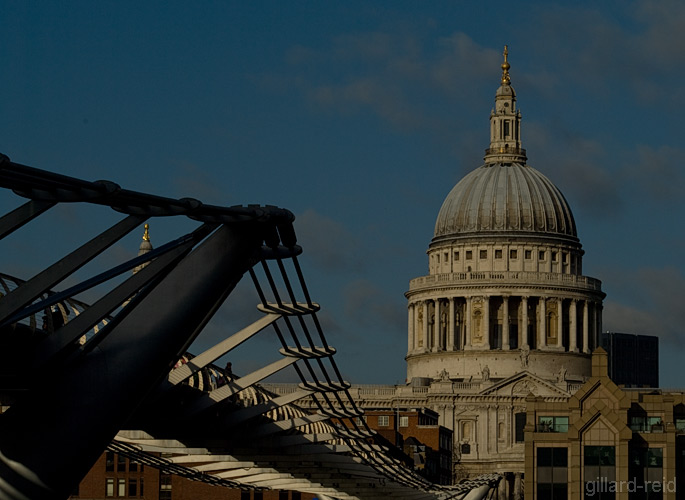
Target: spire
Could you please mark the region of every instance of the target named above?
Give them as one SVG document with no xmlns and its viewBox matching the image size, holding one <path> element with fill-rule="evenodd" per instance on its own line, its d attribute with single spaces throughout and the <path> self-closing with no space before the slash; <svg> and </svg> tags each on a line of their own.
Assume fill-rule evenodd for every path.
<svg viewBox="0 0 685 500">
<path fill-rule="evenodd" d="M 487 164 L 506 164 L 517 163 L 526 164 L 526 152 L 521 146 L 520 132 L 521 114 L 516 108 L 516 94 L 510 84 L 511 80 L 509 72 L 510 66 L 508 59 L 508 46 L 504 45 L 501 84 L 496 93 L 495 100 L 495 108 L 491 111 L 490 120 L 490 147 L 486 150 L 484 159 Z"/>
<path fill-rule="evenodd" d="M 504 61 L 501 66 L 502 70 L 502 76 L 501 81 L 502 85 L 510 85 L 510 80 L 509 71 L 510 65 L 508 62 L 508 46 L 505 44 L 503 53 Z"/>
<path fill-rule="evenodd" d="M 152 245 L 150 241 L 149 230 L 149 224 L 146 223 L 144 226 L 144 232 L 141 243 L 139 247 L 138 256 L 141 256 L 149 252 L 153 249 Z M 138 272 L 148 265 L 149 261 L 135 267 L 133 271 L 134 274 Z"/>
</svg>

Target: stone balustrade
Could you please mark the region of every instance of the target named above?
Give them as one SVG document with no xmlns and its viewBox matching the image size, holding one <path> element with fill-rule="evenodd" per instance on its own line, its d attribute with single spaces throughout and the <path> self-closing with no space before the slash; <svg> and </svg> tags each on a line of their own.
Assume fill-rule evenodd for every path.
<svg viewBox="0 0 685 500">
<path fill-rule="evenodd" d="M 570 287 L 586 291 L 601 291 L 601 281 L 592 277 L 569 274 L 546 272 L 514 271 L 481 271 L 477 272 L 462 272 L 431 275 L 415 278 L 410 281 L 410 291 L 418 291 L 438 285 L 461 284 L 468 286 L 479 284 L 495 284 L 499 286 L 507 285 L 518 286 L 524 285 L 529 286 L 541 285 L 546 286 L 554 285 Z"/>
</svg>

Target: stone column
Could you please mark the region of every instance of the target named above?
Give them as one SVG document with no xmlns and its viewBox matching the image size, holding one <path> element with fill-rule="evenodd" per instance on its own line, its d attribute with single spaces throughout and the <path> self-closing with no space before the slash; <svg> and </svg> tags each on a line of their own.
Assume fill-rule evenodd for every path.
<svg viewBox="0 0 685 500">
<path fill-rule="evenodd" d="M 470 349 L 471 347 L 472 332 L 471 328 L 472 324 L 472 297 L 466 297 L 466 307 L 465 330 L 465 342 L 464 349 Z"/>
<path fill-rule="evenodd" d="M 507 500 L 507 494 L 506 490 L 507 482 L 506 477 L 502 477 L 502 478 L 499 482 L 497 489 L 498 500 Z"/>
<path fill-rule="evenodd" d="M 502 315 L 503 319 L 502 330 L 502 350 L 510 350 L 510 342 L 509 319 L 509 296 L 503 296 L 503 310 Z"/>
<path fill-rule="evenodd" d="M 539 297 L 538 306 L 538 343 L 537 348 L 541 349 L 546 347 L 546 302 L 544 297 Z"/>
<path fill-rule="evenodd" d="M 455 299 L 450 297 L 449 302 L 449 320 L 447 332 L 448 337 L 447 342 L 446 348 L 449 352 L 455 350 Z"/>
<path fill-rule="evenodd" d="M 521 317 L 521 327 L 519 330 L 519 348 L 521 348 L 528 345 L 528 296 L 521 296 L 521 308 L 522 312 Z"/>
<path fill-rule="evenodd" d="M 563 299 L 558 297 L 557 302 L 558 315 L 557 318 L 557 341 L 556 348 L 563 350 L 564 346 L 563 345 Z"/>
<path fill-rule="evenodd" d="M 514 500 L 521 500 L 523 499 L 523 495 L 522 486 L 523 486 L 521 474 L 520 472 L 516 472 L 514 475 Z"/>
<path fill-rule="evenodd" d="M 589 305 L 587 300 L 585 300 L 583 306 L 583 352 L 588 353 L 590 352 L 588 343 L 589 341 Z"/>
<path fill-rule="evenodd" d="M 415 343 L 415 335 L 414 326 L 415 322 L 414 317 L 414 304 L 409 304 L 408 309 L 408 352 L 410 353 L 416 348 Z"/>
<path fill-rule="evenodd" d="M 489 337 L 490 333 L 490 296 L 483 296 L 483 304 L 484 312 L 483 316 L 484 344 L 483 348 L 486 350 L 490 349 L 490 341 Z"/>
<path fill-rule="evenodd" d="M 441 337 L 442 333 L 441 324 L 441 304 L 440 299 L 435 299 L 434 304 L 434 313 L 433 334 L 433 338 L 432 351 L 436 352 L 440 349 L 442 345 L 442 341 Z"/>
<path fill-rule="evenodd" d="M 578 352 L 577 341 L 577 299 L 572 299 L 570 303 L 569 310 L 569 352 Z"/>
<path fill-rule="evenodd" d="M 423 333 L 424 349 L 427 350 L 430 348 L 428 334 L 428 320 L 429 310 L 428 301 L 424 300 L 422 305 L 423 309 L 423 322 L 422 329 Z"/>
</svg>

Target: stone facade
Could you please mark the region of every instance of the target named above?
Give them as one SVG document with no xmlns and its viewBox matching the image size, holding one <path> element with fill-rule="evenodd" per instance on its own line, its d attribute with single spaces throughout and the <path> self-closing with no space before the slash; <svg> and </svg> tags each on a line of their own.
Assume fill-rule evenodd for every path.
<svg viewBox="0 0 685 500">
<path fill-rule="evenodd" d="M 428 275 L 413 279 L 406 294 L 408 301 L 407 387 L 396 391 L 424 391 L 425 404 L 441 413 L 441 424 L 454 430 L 456 448 L 461 451 L 460 464 L 470 474 L 495 471 L 509 473 L 510 493 L 520 485 L 524 459 L 523 432 L 526 397 L 531 393 L 549 403 L 564 403 L 591 374 L 591 353 L 599 344 L 603 297 L 600 280 L 582 275 L 583 252 L 570 207 L 560 191 L 542 174 L 526 164 L 526 152 L 521 146 L 521 113 L 517 108 L 505 49 L 502 78 L 490 117 L 490 144 L 482 166 L 467 174 L 450 192 L 442 205 L 428 251 Z"/>
<path fill-rule="evenodd" d="M 439 424 L 453 430 L 456 461 L 455 476 L 500 472 L 507 478 L 501 484 L 499 498 L 522 498 L 526 399 L 531 394 L 548 404 L 565 404 L 591 375 L 591 352 L 599 345 L 604 295 L 600 281 L 582 274 L 584 252 L 578 237 L 572 212 L 562 193 L 543 174 L 527 165 L 526 151 L 521 147 L 521 113 L 516 107 L 516 95 L 511 85 L 506 50 L 502 76 L 490 117 L 490 145 L 486 152 L 483 165 L 466 175 L 448 194 L 437 217 L 434 236 L 428 247 L 428 274 L 411 280 L 407 293 L 408 309 L 407 386 L 352 386 L 351 395 L 363 409 L 429 408 L 439 413 Z M 277 393 L 287 389 L 272 385 L 267 387 Z"/>
<path fill-rule="evenodd" d="M 539 500 L 573 498 L 609 498 L 617 500 L 636 498 L 658 498 L 666 500 L 677 500 L 685 497 L 685 393 L 648 389 L 628 389 L 617 386 L 607 375 L 607 353 L 599 347 L 592 356 L 592 376 L 567 402 L 549 402 L 530 394 L 527 399 L 527 423 L 525 429 L 526 464 L 525 473 L 525 490 L 528 498 Z"/>
</svg>

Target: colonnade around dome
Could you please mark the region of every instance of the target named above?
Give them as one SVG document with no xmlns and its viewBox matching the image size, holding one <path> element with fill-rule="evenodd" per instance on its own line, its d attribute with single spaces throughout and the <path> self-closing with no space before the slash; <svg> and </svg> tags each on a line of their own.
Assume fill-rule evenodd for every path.
<svg viewBox="0 0 685 500">
<path fill-rule="evenodd" d="M 502 295 L 470 295 L 463 297 L 438 297 L 410 303 L 408 327 L 409 331 L 408 354 L 427 352 L 481 350 L 544 350 L 590 354 L 598 344 L 598 336 L 601 331 L 601 303 L 585 299 L 557 297 Z"/>
</svg>

